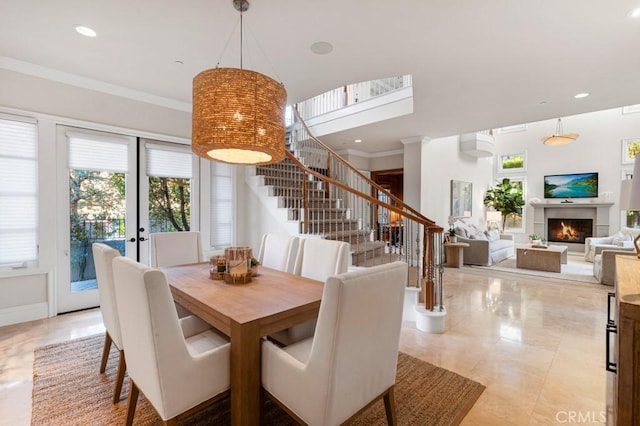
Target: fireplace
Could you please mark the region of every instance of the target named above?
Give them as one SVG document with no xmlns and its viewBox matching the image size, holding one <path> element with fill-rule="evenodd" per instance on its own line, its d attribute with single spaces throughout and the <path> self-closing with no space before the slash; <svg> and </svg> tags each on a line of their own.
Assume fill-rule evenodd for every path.
<svg viewBox="0 0 640 426">
<path fill-rule="evenodd" d="M 572 243 L 584 244 L 586 238 L 593 236 L 593 219 L 569 218 L 549 218 L 547 221 L 547 239 L 549 242 Z"/>
</svg>

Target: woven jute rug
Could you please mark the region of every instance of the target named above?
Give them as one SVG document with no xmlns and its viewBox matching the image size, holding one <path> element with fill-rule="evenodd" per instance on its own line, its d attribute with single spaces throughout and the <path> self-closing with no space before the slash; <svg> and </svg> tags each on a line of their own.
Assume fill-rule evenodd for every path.
<svg viewBox="0 0 640 426">
<path fill-rule="evenodd" d="M 36 348 L 34 363 L 32 425 L 108 425 L 125 424 L 129 380 L 126 376 L 120 402 L 114 405 L 111 401 L 117 366 L 116 352 L 113 347 L 105 374 L 100 374 L 98 370 L 105 335 L 96 335 L 57 344 Z M 397 381 L 395 396 L 398 420 L 400 425 L 454 425 L 460 423 L 484 389 L 483 385 L 452 372 L 438 367 L 400 352 L 398 362 Z M 215 403 L 202 411 L 179 423 L 186 425 L 230 425 L 228 398 Z M 262 423 L 266 425 L 296 425 L 277 405 L 267 400 L 263 409 Z M 141 393 L 137 407 L 134 422 L 141 425 L 159 425 L 162 421 Z M 386 421 L 383 402 L 379 400 L 353 422 L 358 425 L 385 425 Z"/>
</svg>

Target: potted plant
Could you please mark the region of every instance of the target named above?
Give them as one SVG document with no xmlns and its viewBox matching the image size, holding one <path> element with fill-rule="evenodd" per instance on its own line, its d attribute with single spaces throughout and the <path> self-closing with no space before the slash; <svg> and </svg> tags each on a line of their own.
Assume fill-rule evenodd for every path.
<svg viewBox="0 0 640 426">
<path fill-rule="evenodd" d="M 483 201 L 485 206 L 491 207 L 502 214 L 502 229 L 505 230 L 506 221 L 508 216 L 518 215 L 522 215 L 522 208 L 525 204 L 522 187 L 516 183 L 511 182 L 509 178 L 504 178 L 493 187 L 487 190 Z"/>
<path fill-rule="evenodd" d="M 258 270 L 259 261 L 254 257 L 252 257 L 250 262 L 251 268 L 252 276 L 257 276 Z"/>
<path fill-rule="evenodd" d="M 541 236 L 536 233 L 532 233 L 534 234 L 529 235 L 529 239 L 532 245 L 540 245 L 542 244 L 542 240 Z"/>
<path fill-rule="evenodd" d="M 457 237 L 454 225 L 456 220 L 454 216 L 449 216 L 448 220 L 449 228 L 448 232 L 449 240 L 449 241 L 453 243 L 457 242 Z"/>
<path fill-rule="evenodd" d="M 454 243 L 457 242 L 457 237 L 456 232 L 454 227 L 450 227 L 448 233 L 450 242 Z"/>
</svg>

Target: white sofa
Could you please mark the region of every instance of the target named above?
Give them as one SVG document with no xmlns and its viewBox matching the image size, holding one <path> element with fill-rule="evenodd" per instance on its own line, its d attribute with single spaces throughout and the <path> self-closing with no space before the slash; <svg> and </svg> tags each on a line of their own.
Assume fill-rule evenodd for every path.
<svg viewBox="0 0 640 426">
<path fill-rule="evenodd" d="M 455 228 L 457 237 L 457 241 L 469 244 L 469 246 L 464 248 L 463 256 L 464 264 L 486 266 L 492 265 L 515 255 L 515 243 L 512 235 L 506 234 L 499 234 L 498 230 L 489 231 L 483 230 L 473 225 L 460 224 L 456 224 Z"/>
<path fill-rule="evenodd" d="M 618 250 L 606 249 L 595 255 L 594 259 L 593 274 L 596 279 L 602 284 L 609 285 L 614 285 L 616 276 L 615 257 L 619 255 L 634 256 L 636 255 L 634 250 Z"/>
<path fill-rule="evenodd" d="M 618 250 L 635 252 L 635 248 L 633 244 L 633 239 L 640 233 L 640 229 L 626 228 L 623 227 L 620 231 L 613 235 L 605 237 L 589 237 L 585 239 L 585 251 L 584 260 L 590 262 L 594 262 L 595 256 L 599 254 L 604 250 Z"/>
</svg>

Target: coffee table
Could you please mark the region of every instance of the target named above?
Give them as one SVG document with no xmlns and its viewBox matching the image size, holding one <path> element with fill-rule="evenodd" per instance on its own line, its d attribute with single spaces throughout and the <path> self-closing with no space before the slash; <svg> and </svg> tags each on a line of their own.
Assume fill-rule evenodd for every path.
<svg viewBox="0 0 640 426">
<path fill-rule="evenodd" d="M 551 272 L 561 272 L 561 264 L 567 264 L 567 256 L 568 246 L 552 245 L 545 248 L 541 248 L 525 247 L 516 249 L 516 268 L 528 269 Z"/>
</svg>

